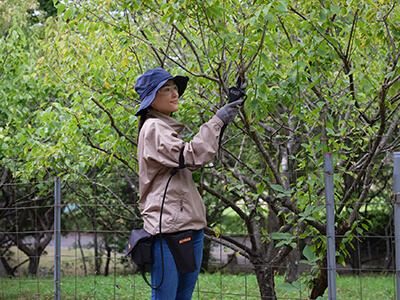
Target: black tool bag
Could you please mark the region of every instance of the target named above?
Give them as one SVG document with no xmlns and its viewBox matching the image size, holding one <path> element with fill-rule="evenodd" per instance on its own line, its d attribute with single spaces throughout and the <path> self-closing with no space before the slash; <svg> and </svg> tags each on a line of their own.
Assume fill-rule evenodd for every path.
<svg viewBox="0 0 400 300">
<path fill-rule="evenodd" d="M 130 256 L 133 261 L 139 268 L 142 272 L 142 270 L 146 264 L 154 264 L 152 246 L 153 248 L 153 236 L 148 233 L 143 229 L 133 229 L 130 236 L 129 241 L 125 249 L 126 255 Z"/>
<path fill-rule="evenodd" d="M 197 270 L 197 267 L 194 252 L 193 238 L 193 234 L 192 230 L 188 230 L 175 233 L 163 234 L 163 236 L 167 243 L 173 256 L 178 269 L 182 274 L 191 273 Z"/>
</svg>

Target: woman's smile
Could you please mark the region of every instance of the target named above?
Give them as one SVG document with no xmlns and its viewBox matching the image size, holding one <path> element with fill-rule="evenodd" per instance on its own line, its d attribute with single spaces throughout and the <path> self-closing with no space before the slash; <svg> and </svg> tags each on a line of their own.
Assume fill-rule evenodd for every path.
<svg viewBox="0 0 400 300">
<path fill-rule="evenodd" d="M 151 105 L 154 108 L 164 114 L 169 115 L 173 112 L 177 111 L 179 109 L 178 105 L 178 101 L 179 97 L 178 88 L 175 84 L 173 80 L 170 80 L 166 82 L 164 86 L 160 88 L 156 94 L 156 96 Z"/>
</svg>

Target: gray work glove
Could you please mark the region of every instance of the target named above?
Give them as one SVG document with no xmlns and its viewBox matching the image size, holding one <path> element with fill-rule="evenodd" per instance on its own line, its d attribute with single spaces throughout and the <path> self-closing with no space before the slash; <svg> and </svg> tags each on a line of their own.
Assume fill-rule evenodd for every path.
<svg viewBox="0 0 400 300">
<path fill-rule="evenodd" d="M 233 121 L 238 112 L 239 108 L 239 107 L 243 102 L 245 100 L 240 99 L 238 100 L 227 104 L 221 108 L 216 112 L 216 116 L 220 118 L 225 124 L 228 124 Z"/>
</svg>

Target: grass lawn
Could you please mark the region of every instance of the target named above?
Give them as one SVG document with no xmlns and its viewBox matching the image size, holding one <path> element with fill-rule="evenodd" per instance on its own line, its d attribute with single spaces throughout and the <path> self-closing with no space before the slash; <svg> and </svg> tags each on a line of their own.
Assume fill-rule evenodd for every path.
<svg viewBox="0 0 400 300">
<path fill-rule="evenodd" d="M 150 291 L 139 274 L 125 276 L 121 275 L 99 276 L 81 276 L 77 277 L 67 276 L 62 278 L 61 285 L 61 299 L 146 299 L 150 299 Z M 259 299 L 258 287 L 255 276 L 250 274 L 232 275 L 217 273 L 213 274 L 200 274 L 197 286 L 192 299 Z M 396 299 L 395 292 L 395 280 L 394 276 L 375 275 L 365 276 L 337 276 L 337 299 L 349 300 L 354 299 L 369 299 L 373 300 L 384 299 Z M 0 279 L 0 299 L 54 299 L 54 283 L 53 278 L 4 278 Z M 283 276 L 276 276 L 276 288 L 278 299 L 308 299 L 308 290 L 306 286 L 294 287 L 283 283 Z"/>
<path fill-rule="evenodd" d="M 85 260 L 88 277 L 84 272 L 80 252 L 74 249 L 62 249 L 61 260 L 61 299 L 128 299 L 149 300 L 151 292 L 139 273 L 132 275 L 133 271 L 132 264 L 124 261 L 120 255 L 112 257 L 110 271 L 112 275 L 106 276 L 94 276 L 94 257 L 91 251 L 85 249 Z M 0 300 L 13 299 L 17 300 L 46 299 L 54 299 L 54 281 L 53 277 L 54 257 L 51 252 L 41 257 L 38 277 L 26 277 L 26 267 L 21 267 L 17 278 L 0 277 Z M 206 273 L 200 276 L 192 299 L 210 300 L 215 299 L 260 299 L 257 282 L 255 276 L 251 274 L 244 274 L 236 275 L 216 273 L 212 274 Z M 396 284 L 394 275 L 373 275 L 351 276 L 337 275 L 337 299 L 350 300 L 368 299 L 373 300 L 387 300 L 396 299 Z M 275 282 L 278 299 L 308 299 L 309 289 L 305 284 L 297 286 L 284 283 L 284 276 L 275 276 Z M 25 260 L 26 256 L 16 249 L 13 259 L 15 264 Z M 105 260 L 101 263 L 104 269 Z M 328 299 L 327 294 L 322 299 Z M 114 275 L 116 274 L 129 274 L 127 275 Z"/>
</svg>

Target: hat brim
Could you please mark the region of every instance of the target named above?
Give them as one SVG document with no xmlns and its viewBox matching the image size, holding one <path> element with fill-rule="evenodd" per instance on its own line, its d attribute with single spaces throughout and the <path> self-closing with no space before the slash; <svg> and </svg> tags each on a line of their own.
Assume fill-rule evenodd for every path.
<svg viewBox="0 0 400 300">
<path fill-rule="evenodd" d="M 180 98 L 184 93 L 187 87 L 187 84 L 189 80 L 189 77 L 185 76 L 181 76 L 179 75 L 174 77 L 168 78 L 162 81 L 147 95 L 144 98 L 141 102 L 141 104 L 138 110 L 135 114 L 135 116 L 139 116 L 145 112 L 145 111 L 151 104 L 154 100 L 156 96 L 157 91 L 163 86 L 164 86 L 167 81 L 172 80 L 174 81 L 178 88 L 178 93 Z"/>
</svg>

